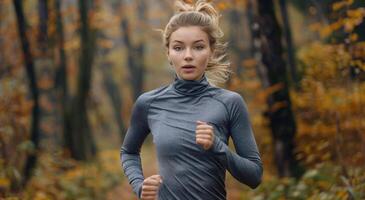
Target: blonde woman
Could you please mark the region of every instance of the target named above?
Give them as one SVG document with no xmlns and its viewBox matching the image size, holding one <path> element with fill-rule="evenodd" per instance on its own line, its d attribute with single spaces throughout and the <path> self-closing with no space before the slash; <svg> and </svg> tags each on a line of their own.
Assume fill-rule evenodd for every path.
<svg viewBox="0 0 365 200">
<path fill-rule="evenodd" d="M 216 86 L 227 80 L 230 74 L 229 63 L 224 61 L 225 55 L 225 46 L 221 40 L 223 34 L 218 23 L 219 15 L 212 5 L 205 1 L 200 0 L 194 5 L 186 4 L 180 1 L 176 2 L 177 12 L 170 20 L 163 31 L 163 41 L 166 48 L 168 59 L 175 71 L 175 80 L 169 85 L 144 93 L 137 99 L 133 108 L 130 125 L 121 149 L 121 158 L 123 170 L 139 199 L 180 200 L 226 200 L 225 177 L 226 169 L 239 181 L 255 189 L 260 184 L 263 171 L 262 163 L 250 123 L 246 105 L 242 97 L 236 93 Z M 159 166 L 158 174 L 148 177 L 144 177 L 140 157 L 140 149 L 146 137 L 150 132 L 153 136 L 153 141 L 156 147 Z M 233 141 L 236 152 L 231 151 L 227 145 L 230 137 Z"/>
</svg>

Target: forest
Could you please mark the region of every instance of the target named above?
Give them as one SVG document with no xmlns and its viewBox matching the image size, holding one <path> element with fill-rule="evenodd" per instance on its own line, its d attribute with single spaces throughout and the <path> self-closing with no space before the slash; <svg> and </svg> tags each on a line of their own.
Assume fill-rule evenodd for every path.
<svg viewBox="0 0 365 200">
<path fill-rule="evenodd" d="M 42 200 L 51 199 L 63 200 L 82 199 L 132 200 L 136 198 L 121 167 L 120 149 L 130 122 L 131 113 L 134 102 L 142 93 L 171 83 L 175 77 L 167 59 L 160 32 L 174 13 L 174 0 L 0 0 L 0 198 L 9 200 L 26 199 Z M 261 185 L 254 190 L 238 182 L 227 171 L 226 184 L 228 200 L 276 200 L 289 199 L 358 200 L 365 198 L 365 0 L 210 0 L 221 14 L 220 21 L 228 47 L 228 56 L 234 73 L 223 87 L 241 94 L 247 103 L 250 119 L 263 163 L 264 171 Z M 141 150 L 144 176 L 155 174 L 158 169 L 154 144 L 150 133 Z M 194 4 L 195 0 L 184 0 Z"/>
</svg>

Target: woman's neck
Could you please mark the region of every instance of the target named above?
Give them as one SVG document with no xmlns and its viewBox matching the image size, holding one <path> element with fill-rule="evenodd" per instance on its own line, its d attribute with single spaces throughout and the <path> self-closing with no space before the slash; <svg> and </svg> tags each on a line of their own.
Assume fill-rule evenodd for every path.
<svg viewBox="0 0 365 200">
<path fill-rule="evenodd" d="M 204 73 L 201 78 L 198 80 L 189 80 L 181 79 L 176 73 L 175 75 L 175 80 L 173 84 L 175 91 L 181 94 L 188 95 L 195 95 L 199 94 L 203 92 L 208 88 L 209 84 L 209 83 Z"/>
</svg>

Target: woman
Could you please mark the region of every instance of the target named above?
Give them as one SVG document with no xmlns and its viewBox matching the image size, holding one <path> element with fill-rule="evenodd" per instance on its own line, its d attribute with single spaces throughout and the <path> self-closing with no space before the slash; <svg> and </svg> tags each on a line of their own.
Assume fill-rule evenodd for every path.
<svg viewBox="0 0 365 200">
<path fill-rule="evenodd" d="M 239 181 L 253 188 L 257 187 L 260 183 L 263 170 L 260 157 L 248 117 L 247 109 L 244 101 L 239 94 L 215 86 L 216 84 L 227 80 L 229 73 L 229 63 L 224 62 L 225 52 L 225 46 L 221 41 L 222 33 L 218 24 L 218 13 L 211 4 L 200 0 L 193 6 L 177 1 L 178 11 L 170 20 L 163 32 L 163 39 L 166 47 L 168 60 L 175 70 L 175 81 L 169 85 L 142 94 L 136 101 L 132 113 L 131 122 L 121 149 L 121 159 L 124 172 L 138 197 L 142 199 L 150 199 L 171 200 L 175 199 L 188 200 L 202 199 L 207 200 L 216 200 L 226 199 L 225 180 L 226 169 Z M 159 174 L 144 178 L 142 170 L 140 156 L 140 149 L 146 137 L 151 132 L 153 136 L 153 141 L 156 147 L 159 166 Z M 233 141 L 237 153 L 232 152 L 227 145 L 229 136 Z"/>
</svg>

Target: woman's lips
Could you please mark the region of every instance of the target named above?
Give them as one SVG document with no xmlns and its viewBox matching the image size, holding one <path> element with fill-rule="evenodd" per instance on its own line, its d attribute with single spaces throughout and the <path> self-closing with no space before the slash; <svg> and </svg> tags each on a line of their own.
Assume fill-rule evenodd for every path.
<svg viewBox="0 0 365 200">
<path fill-rule="evenodd" d="M 196 67 L 194 66 L 183 66 L 182 68 L 183 72 L 188 73 L 194 72 L 194 71 Z"/>
<path fill-rule="evenodd" d="M 182 66 L 182 68 L 195 68 L 195 66 L 193 65 L 186 65 Z"/>
</svg>

